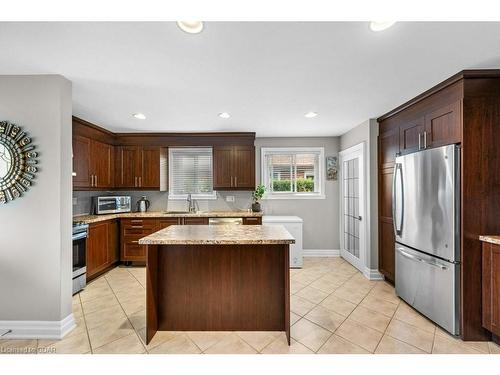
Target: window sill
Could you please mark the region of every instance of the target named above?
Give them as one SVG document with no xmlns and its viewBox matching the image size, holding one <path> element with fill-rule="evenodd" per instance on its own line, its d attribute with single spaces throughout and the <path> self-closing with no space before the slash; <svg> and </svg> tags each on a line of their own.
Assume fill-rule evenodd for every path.
<svg viewBox="0 0 500 375">
<path fill-rule="evenodd" d="M 270 195 L 263 198 L 261 199 L 264 200 L 295 200 L 300 199 L 298 200 L 307 199 L 326 199 L 326 196 L 323 194 L 313 194 L 309 195 L 295 194 L 287 194 L 285 195 Z"/>
</svg>

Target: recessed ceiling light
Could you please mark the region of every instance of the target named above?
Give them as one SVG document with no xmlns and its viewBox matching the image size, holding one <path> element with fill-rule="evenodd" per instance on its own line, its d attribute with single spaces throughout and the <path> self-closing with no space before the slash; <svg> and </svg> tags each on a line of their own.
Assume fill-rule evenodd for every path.
<svg viewBox="0 0 500 375">
<path fill-rule="evenodd" d="M 223 113 L 219 113 L 218 116 L 225 119 L 230 118 L 230 114 L 226 112 L 221 112 Z"/>
<path fill-rule="evenodd" d="M 187 33 L 194 34 L 200 33 L 203 29 L 203 25 L 204 26 L 202 21 L 177 21 L 177 24 L 180 29 Z"/>
<path fill-rule="evenodd" d="M 395 24 L 395 21 L 371 21 L 370 24 L 370 29 L 373 31 L 382 31 L 389 28 Z"/>
<path fill-rule="evenodd" d="M 144 120 L 146 119 L 146 116 L 144 114 L 140 113 L 136 113 L 132 115 L 134 116 L 133 117 L 137 119 Z"/>
<path fill-rule="evenodd" d="M 313 118 L 317 116 L 318 114 L 318 113 L 310 111 L 311 112 L 307 112 L 304 116 L 307 118 Z"/>
</svg>

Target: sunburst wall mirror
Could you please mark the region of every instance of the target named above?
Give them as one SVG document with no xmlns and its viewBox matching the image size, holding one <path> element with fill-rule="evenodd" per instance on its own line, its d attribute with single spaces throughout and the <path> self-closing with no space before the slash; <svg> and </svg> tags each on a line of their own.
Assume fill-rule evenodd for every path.
<svg viewBox="0 0 500 375">
<path fill-rule="evenodd" d="M 38 155 L 30 137 L 17 125 L 6 121 L 0 121 L 0 204 L 5 204 L 19 197 L 30 188 L 38 170 L 37 165 L 37 159 Z"/>
</svg>

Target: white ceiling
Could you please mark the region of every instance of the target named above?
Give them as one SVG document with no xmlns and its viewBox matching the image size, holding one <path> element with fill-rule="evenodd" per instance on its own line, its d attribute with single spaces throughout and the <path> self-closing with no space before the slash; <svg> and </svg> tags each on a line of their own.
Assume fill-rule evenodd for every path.
<svg viewBox="0 0 500 375">
<path fill-rule="evenodd" d="M 73 82 L 73 110 L 75 115 L 101 125 L 113 131 L 162 131 L 166 132 L 211 131 L 255 131 L 258 136 L 334 136 L 342 134 L 363 121 L 380 115 L 463 69 L 480 68 L 500 68 L 500 23 L 398 23 L 386 31 L 375 33 L 369 30 L 367 22 L 308 22 L 208 22 L 201 34 L 191 35 L 180 31 L 173 22 L 161 23 L 0 23 L 0 74 L 62 74 Z M 130 115 L 136 112 L 143 112 L 148 118 L 141 122 Z M 310 110 L 320 114 L 311 120 L 302 116 Z M 221 112 L 229 112 L 232 118 L 224 120 L 216 115 Z"/>
</svg>

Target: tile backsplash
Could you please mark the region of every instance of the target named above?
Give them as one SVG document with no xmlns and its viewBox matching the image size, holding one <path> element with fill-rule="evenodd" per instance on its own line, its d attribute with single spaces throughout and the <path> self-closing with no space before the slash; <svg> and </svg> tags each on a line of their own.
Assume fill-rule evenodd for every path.
<svg viewBox="0 0 500 375">
<path fill-rule="evenodd" d="M 120 195 L 132 196 L 132 211 L 137 211 L 137 202 L 142 196 L 146 196 L 151 203 L 150 211 L 163 211 L 170 210 L 174 211 L 187 210 L 187 202 L 182 200 L 168 200 L 168 192 L 148 191 L 122 191 L 118 192 L 100 191 L 73 191 L 73 215 L 78 215 L 89 214 L 91 209 L 91 200 L 93 196 Z M 218 191 L 216 200 L 197 200 L 200 210 L 205 211 L 238 211 L 250 209 L 252 202 L 251 192 L 229 191 Z M 234 202 L 226 202 L 226 196 L 234 196 Z"/>
</svg>

